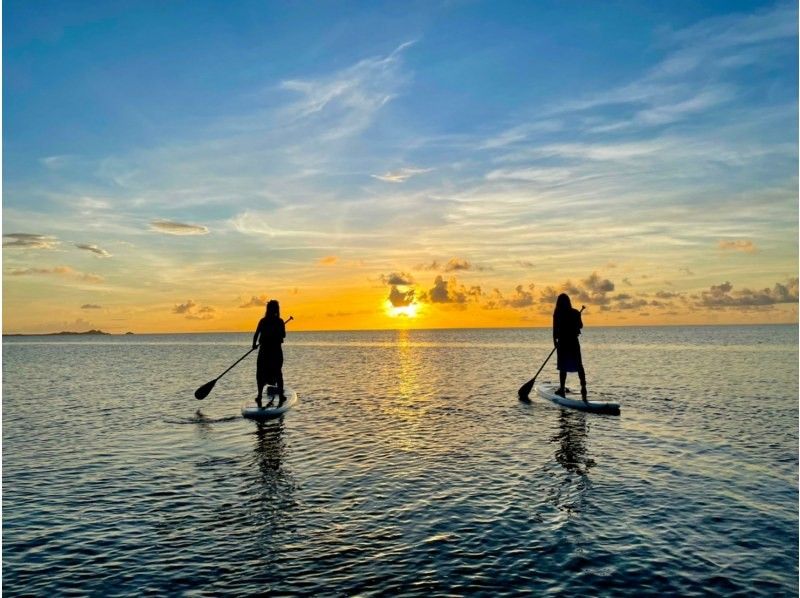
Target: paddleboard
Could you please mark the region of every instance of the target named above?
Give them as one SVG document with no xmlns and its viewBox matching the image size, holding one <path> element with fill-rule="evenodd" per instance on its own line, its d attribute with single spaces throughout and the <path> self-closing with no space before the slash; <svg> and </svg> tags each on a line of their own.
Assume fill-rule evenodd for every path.
<svg viewBox="0 0 800 598">
<path fill-rule="evenodd" d="M 578 394 L 567 391 L 565 398 L 554 393 L 559 388 L 557 384 L 547 383 L 539 383 L 535 388 L 538 395 L 547 400 L 559 406 L 571 408 L 591 412 L 618 415 L 620 414 L 620 404 L 611 402 L 598 402 L 594 401 L 584 402 Z"/>
<path fill-rule="evenodd" d="M 298 401 L 298 397 L 296 392 L 289 388 L 284 388 L 285 401 L 280 405 L 278 395 L 273 396 L 269 396 L 265 392 L 262 402 L 263 407 L 259 408 L 254 400 L 246 402 L 242 407 L 241 413 L 245 418 L 257 420 L 263 420 L 276 418 L 283 415 L 294 407 Z M 271 397 L 273 401 L 271 406 L 266 405 Z"/>
</svg>

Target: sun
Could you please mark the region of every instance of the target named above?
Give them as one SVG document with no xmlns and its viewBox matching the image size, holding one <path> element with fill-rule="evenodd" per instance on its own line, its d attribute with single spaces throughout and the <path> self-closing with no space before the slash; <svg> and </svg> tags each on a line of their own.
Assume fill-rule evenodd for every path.
<svg viewBox="0 0 800 598">
<path fill-rule="evenodd" d="M 394 306 L 391 302 L 387 301 L 385 305 L 387 314 L 391 317 L 405 317 L 412 318 L 416 317 L 419 311 L 419 305 L 416 303 L 410 303 L 409 305 L 401 306 Z"/>
</svg>

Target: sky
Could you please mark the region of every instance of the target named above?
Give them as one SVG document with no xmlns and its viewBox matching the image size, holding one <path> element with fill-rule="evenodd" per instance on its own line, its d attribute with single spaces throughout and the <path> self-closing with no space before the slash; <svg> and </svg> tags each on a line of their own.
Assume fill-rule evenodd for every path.
<svg viewBox="0 0 800 598">
<path fill-rule="evenodd" d="M 57 2 L 6 0 L 3 4 L 3 333 L 99 330 L 121 332 L 253 331 L 268 299 L 278 299 L 294 330 L 549 326 L 556 295 L 566 291 L 575 306 L 585 305 L 585 325 L 658 325 L 798 322 L 798 18 L 796 2 L 485 1 L 363 2 Z"/>
</svg>

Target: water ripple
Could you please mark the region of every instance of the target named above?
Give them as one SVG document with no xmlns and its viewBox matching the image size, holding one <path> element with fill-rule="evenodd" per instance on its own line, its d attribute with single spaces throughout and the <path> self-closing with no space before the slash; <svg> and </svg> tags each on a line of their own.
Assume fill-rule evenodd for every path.
<svg viewBox="0 0 800 598">
<path fill-rule="evenodd" d="M 587 330 L 584 350 L 593 397 L 623 403 L 622 418 L 566 411 L 540 400 L 517 402 L 515 390 L 547 346 L 547 331 L 425 331 L 289 335 L 285 376 L 300 393 L 302 403 L 283 418 L 261 424 L 240 418 L 239 407 L 254 391 L 253 362 L 232 370 L 200 405 L 191 395 L 196 387 L 240 357 L 248 335 L 168 335 L 106 340 L 5 339 L 3 349 L 3 591 L 9 595 L 170 595 L 217 596 L 258 594 L 496 596 L 551 594 L 578 595 L 797 595 L 798 591 L 797 327 L 723 327 L 717 328 Z M 62 417 L 41 417 L 43 404 Z"/>
</svg>

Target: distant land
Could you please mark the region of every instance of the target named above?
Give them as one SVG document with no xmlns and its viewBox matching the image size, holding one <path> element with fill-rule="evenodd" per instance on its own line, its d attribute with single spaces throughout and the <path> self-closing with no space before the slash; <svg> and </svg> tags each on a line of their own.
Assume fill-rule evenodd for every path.
<svg viewBox="0 0 800 598">
<path fill-rule="evenodd" d="M 62 332 L 46 333 L 24 334 L 20 333 L 10 334 L 5 334 L 2 336 L 41 336 L 64 335 L 112 335 L 109 333 L 99 330 L 92 329 L 84 332 L 60 331 Z M 125 334 L 134 334 L 129 332 Z"/>
</svg>

